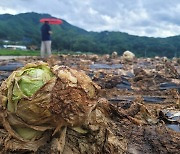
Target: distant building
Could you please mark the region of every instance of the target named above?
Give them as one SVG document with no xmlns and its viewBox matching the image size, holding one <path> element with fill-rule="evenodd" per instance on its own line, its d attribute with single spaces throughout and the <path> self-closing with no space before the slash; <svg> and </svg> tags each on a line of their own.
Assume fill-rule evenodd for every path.
<svg viewBox="0 0 180 154">
<path fill-rule="evenodd" d="M 3 40 L 4 43 L 9 43 L 11 41 L 7 40 Z"/>
<path fill-rule="evenodd" d="M 15 50 L 18 49 L 23 50 L 27 50 L 27 47 L 26 46 L 18 45 L 3 45 L 3 47 L 7 49 L 11 49 Z"/>
</svg>

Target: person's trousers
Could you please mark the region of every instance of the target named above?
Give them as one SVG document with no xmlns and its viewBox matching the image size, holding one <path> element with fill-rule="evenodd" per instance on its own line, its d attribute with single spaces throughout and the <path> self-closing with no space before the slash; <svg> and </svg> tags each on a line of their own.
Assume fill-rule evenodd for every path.
<svg viewBox="0 0 180 154">
<path fill-rule="evenodd" d="M 46 58 L 50 56 L 51 54 L 51 40 L 47 41 L 42 41 L 41 44 L 41 58 Z"/>
</svg>

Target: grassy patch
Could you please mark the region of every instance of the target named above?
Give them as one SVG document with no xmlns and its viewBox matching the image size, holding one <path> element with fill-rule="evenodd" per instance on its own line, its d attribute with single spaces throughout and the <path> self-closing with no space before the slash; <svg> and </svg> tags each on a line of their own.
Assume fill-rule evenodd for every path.
<svg viewBox="0 0 180 154">
<path fill-rule="evenodd" d="M 26 50 L 28 51 L 20 50 L 16 50 L 4 49 L 0 49 L 0 56 L 39 56 L 40 55 L 40 51 L 34 51 Z"/>
<path fill-rule="evenodd" d="M 16 50 L 4 49 L 0 49 L 0 56 L 40 56 L 40 51 L 36 51 L 26 50 L 27 51 L 21 50 Z M 61 54 L 68 54 L 72 55 L 81 54 L 91 54 L 93 53 L 83 52 L 76 52 L 65 50 L 61 50 L 63 51 L 52 51 L 53 56 L 54 55 Z"/>
</svg>

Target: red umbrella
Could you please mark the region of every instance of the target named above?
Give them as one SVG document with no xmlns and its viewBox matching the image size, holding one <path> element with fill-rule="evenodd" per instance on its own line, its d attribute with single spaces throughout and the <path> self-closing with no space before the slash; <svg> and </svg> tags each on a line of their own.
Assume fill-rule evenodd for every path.
<svg viewBox="0 0 180 154">
<path fill-rule="evenodd" d="M 41 21 L 39 22 L 43 23 L 47 21 L 50 23 L 48 24 L 62 24 L 64 22 L 62 20 L 54 18 L 43 18 L 39 20 Z"/>
</svg>

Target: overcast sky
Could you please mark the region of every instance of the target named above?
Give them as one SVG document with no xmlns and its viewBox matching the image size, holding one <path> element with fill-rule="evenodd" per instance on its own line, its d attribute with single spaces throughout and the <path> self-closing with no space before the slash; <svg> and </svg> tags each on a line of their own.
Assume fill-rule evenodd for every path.
<svg viewBox="0 0 180 154">
<path fill-rule="evenodd" d="M 65 20 L 71 24 L 89 31 L 98 31 L 98 32 L 106 30 L 111 31 L 116 31 L 125 32 L 134 35 L 142 36 L 159 37 L 166 37 L 171 36 L 180 35 L 180 0 L 0 0 L 0 14 L 8 13 L 13 14 L 23 13 L 28 12 L 47 13 L 55 17 L 60 18 Z"/>
</svg>

